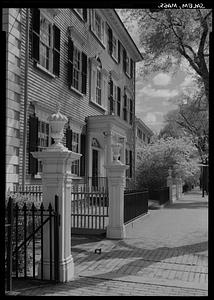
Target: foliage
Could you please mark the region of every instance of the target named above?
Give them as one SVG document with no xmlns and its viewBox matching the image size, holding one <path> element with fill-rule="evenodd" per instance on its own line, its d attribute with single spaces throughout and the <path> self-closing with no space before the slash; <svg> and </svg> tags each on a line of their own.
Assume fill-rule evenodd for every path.
<svg viewBox="0 0 214 300">
<path fill-rule="evenodd" d="M 183 181 L 192 181 L 199 176 L 199 172 L 200 170 L 197 164 L 197 152 L 195 147 L 191 140 L 187 138 L 175 138 L 169 137 L 165 139 L 161 138 L 149 144 L 143 146 L 142 150 L 142 154 L 141 161 L 137 169 L 137 188 L 145 188 L 154 189 L 166 186 L 166 181 L 168 174 L 168 170 L 171 166 L 172 170 L 172 175 L 173 177 L 177 176 L 181 177 Z"/>
<path fill-rule="evenodd" d="M 139 34 L 141 46 L 144 50 L 144 64 L 142 70 L 142 75 L 146 76 L 152 72 L 174 70 L 175 73 L 183 62 L 188 62 L 189 67 L 200 79 L 201 77 L 205 90 L 205 94 L 208 100 L 209 88 L 209 37 L 212 27 L 212 9 L 169 9 L 155 10 L 151 11 L 150 9 L 126 9 L 120 13 L 122 18 L 125 22 L 125 24 L 130 24 L 130 21 L 138 21 Z"/>
</svg>

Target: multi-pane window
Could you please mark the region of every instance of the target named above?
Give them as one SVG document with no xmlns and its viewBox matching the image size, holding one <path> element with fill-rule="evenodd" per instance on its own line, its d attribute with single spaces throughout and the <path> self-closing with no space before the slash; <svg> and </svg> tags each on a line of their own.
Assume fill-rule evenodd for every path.
<svg viewBox="0 0 214 300">
<path fill-rule="evenodd" d="M 101 72 L 100 68 L 97 68 L 97 74 L 96 89 L 96 104 L 97 102 L 100 106 L 101 104 L 101 90 L 102 92 L 101 87 Z"/>
<path fill-rule="evenodd" d="M 113 81 L 111 79 L 109 82 L 109 108 L 110 114 L 115 113 L 116 111 L 117 94 L 117 87 Z"/>
<path fill-rule="evenodd" d="M 49 146 L 49 124 L 45 122 L 41 121 L 38 121 L 38 151 L 42 151 L 43 150 Z M 38 161 L 38 173 L 41 173 L 42 171 L 42 163 L 39 159 Z"/>
<path fill-rule="evenodd" d="M 80 150 L 79 144 L 80 140 L 79 139 L 79 134 L 73 131 L 72 132 L 72 151 L 78 153 L 79 153 L 79 148 Z M 78 160 L 76 160 L 72 162 L 71 169 L 71 173 L 77 175 L 79 175 L 80 167 L 79 169 L 80 165 L 80 161 Z"/>
<path fill-rule="evenodd" d="M 82 89 L 81 88 L 81 52 L 75 47 L 74 46 L 74 51 L 73 68 L 73 79 L 72 86 L 78 90 Z"/>
<path fill-rule="evenodd" d="M 80 51 L 74 44 L 74 43 L 70 37 L 69 36 L 68 43 L 68 80 L 69 88 L 73 88 L 78 91 L 84 94 L 86 94 L 87 80 L 87 57 L 85 53 Z"/>
<path fill-rule="evenodd" d="M 96 36 L 102 43 L 103 44 L 105 44 L 105 23 L 100 15 L 96 10 L 97 9 L 91 9 L 91 29 L 92 31 Z"/>
<path fill-rule="evenodd" d="M 50 22 L 43 16 L 41 14 L 40 23 L 40 64 L 45 68 L 48 70 L 50 70 L 52 69 L 51 60 L 52 52 L 51 54 L 52 36 L 52 26 Z"/>
<path fill-rule="evenodd" d="M 32 58 L 39 64 L 36 66 L 39 66 L 58 76 L 60 71 L 60 31 L 58 27 L 52 23 L 52 20 L 47 17 L 43 12 L 36 8 L 32 10 L 32 31 L 33 35 L 32 42 Z"/>
<path fill-rule="evenodd" d="M 114 56 L 117 60 L 117 50 L 118 52 L 117 47 L 117 40 L 113 35 L 112 38 L 112 56 Z"/>
</svg>

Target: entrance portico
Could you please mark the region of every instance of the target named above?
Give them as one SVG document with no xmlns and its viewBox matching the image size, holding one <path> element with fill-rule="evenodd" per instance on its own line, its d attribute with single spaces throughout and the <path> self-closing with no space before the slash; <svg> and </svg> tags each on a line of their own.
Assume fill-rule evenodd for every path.
<svg viewBox="0 0 214 300">
<path fill-rule="evenodd" d="M 126 146 L 127 136 L 130 132 L 131 126 L 122 121 L 119 117 L 112 115 L 99 115 L 97 116 L 91 116 L 87 117 L 87 147 L 88 151 L 87 162 L 87 176 L 92 177 L 97 175 L 97 177 L 106 177 L 106 171 L 103 165 L 109 165 L 112 161 L 112 149 L 111 145 L 117 143 L 121 143 L 120 160 L 125 165 L 125 152 Z"/>
</svg>

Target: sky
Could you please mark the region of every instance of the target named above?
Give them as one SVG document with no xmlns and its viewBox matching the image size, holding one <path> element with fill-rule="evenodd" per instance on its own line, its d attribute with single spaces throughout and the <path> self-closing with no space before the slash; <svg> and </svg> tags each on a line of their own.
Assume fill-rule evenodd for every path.
<svg viewBox="0 0 214 300">
<path fill-rule="evenodd" d="M 137 74 L 136 75 L 136 116 L 142 120 L 154 133 L 159 133 L 160 129 L 164 127 L 164 116 L 168 112 L 177 108 L 177 104 L 176 103 L 179 99 L 182 93 L 187 93 L 192 88 L 193 84 L 191 76 L 184 71 L 184 67 L 174 75 L 168 73 L 158 72 L 151 74 L 148 78 L 144 79 Z M 137 32 L 137 27 L 136 23 L 132 23 L 128 30 L 130 35 L 139 49 L 139 50 L 143 52 L 139 45 L 139 38 Z M 141 64 L 142 66 L 144 62 L 138 62 L 136 68 L 137 70 Z M 122 17 L 119 11 L 117 11 L 119 15 L 122 20 Z"/>
</svg>

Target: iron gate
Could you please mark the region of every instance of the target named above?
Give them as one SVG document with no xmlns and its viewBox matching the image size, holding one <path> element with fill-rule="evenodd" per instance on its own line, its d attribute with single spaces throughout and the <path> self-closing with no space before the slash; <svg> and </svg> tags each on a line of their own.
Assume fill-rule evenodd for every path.
<svg viewBox="0 0 214 300">
<path fill-rule="evenodd" d="M 38 263 L 40 263 L 41 272 L 39 280 L 43 280 L 44 275 L 43 268 L 43 252 L 45 244 L 43 233 L 44 225 L 48 226 L 49 235 L 50 251 L 49 255 L 50 257 L 50 273 L 49 280 L 56 282 L 59 280 L 59 225 L 58 202 L 58 196 L 55 196 L 55 209 L 50 203 L 47 209 L 44 208 L 43 203 L 36 207 L 34 203 L 30 204 L 20 204 L 19 202 L 13 203 L 13 199 L 10 197 L 5 209 L 6 214 L 5 251 L 5 276 L 7 284 L 6 290 L 12 290 L 12 278 L 38 279 Z"/>
</svg>

